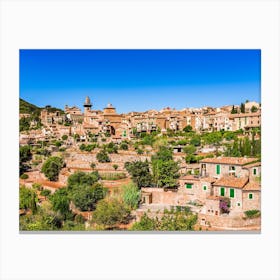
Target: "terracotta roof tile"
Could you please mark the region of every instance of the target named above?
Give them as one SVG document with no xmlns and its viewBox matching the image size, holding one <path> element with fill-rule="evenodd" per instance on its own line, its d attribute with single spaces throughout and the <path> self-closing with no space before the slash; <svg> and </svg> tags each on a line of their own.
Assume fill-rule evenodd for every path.
<svg viewBox="0 0 280 280">
<path fill-rule="evenodd" d="M 239 178 L 230 176 L 226 176 L 221 178 L 214 183 L 214 185 L 219 186 L 231 187 L 238 188 L 243 188 L 248 181 L 250 179 L 247 177 L 243 178 Z"/>
<path fill-rule="evenodd" d="M 217 157 L 215 158 L 207 158 L 200 161 L 200 163 L 211 163 L 224 164 L 241 165 L 247 164 L 249 163 L 257 160 L 257 158 L 253 158 L 239 157 Z"/>
<path fill-rule="evenodd" d="M 247 183 L 243 189 L 244 190 L 249 190 L 247 191 L 254 190 L 261 190 L 261 186 L 260 183 L 255 181 L 252 181 L 248 183 L 248 185 Z"/>
<path fill-rule="evenodd" d="M 194 181 L 198 181 L 201 180 L 197 177 L 192 176 L 194 175 L 186 175 L 188 176 L 184 176 L 179 179 L 180 180 L 187 180 Z"/>
<path fill-rule="evenodd" d="M 257 162 L 255 163 L 249 164 L 243 167 L 243 169 L 249 169 L 249 168 L 261 166 L 261 162 Z"/>
</svg>

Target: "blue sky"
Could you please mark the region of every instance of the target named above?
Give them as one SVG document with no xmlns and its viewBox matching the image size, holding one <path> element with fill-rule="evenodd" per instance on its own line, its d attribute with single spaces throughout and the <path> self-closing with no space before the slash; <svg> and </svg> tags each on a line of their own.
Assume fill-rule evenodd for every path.
<svg viewBox="0 0 280 280">
<path fill-rule="evenodd" d="M 260 102 L 261 50 L 20 50 L 20 97 L 40 107 L 51 105 L 63 109 L 65 105 L 82 107 L 85 97 L 89 96 L 93 104 L 93 109 L 103 109 L 109 102 L 113 104 L 119 113 L 134 111 L 144 111 L 150 109 L 161 109 L 168 106 L 172 108 L 180 109 L 188 107 L 194 107 L 211 106 L 216 107 L 226 105 L 239 104 L 243 101 L 248 100 Z"/>
</svg>

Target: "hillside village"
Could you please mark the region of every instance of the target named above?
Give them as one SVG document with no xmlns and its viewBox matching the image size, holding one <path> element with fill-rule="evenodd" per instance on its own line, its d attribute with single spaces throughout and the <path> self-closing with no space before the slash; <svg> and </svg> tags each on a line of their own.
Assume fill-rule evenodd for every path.
<svg viewBox="0 0 280 280">
<path fill-rule="evenodd" d="M 82 110 L 76 106 L 65 106 L 64 110 L 51 107 L 39 108 L 20 99 L 19 129 L 20 161 L 20 210 L 20 230 L 151 230 L 162 231 L 186 230 L 207 231 L 246 230 L 261 231 L 261 104 L 248 100 L 238 105 L 229 105 L 218 108 L 206 107 L 177 110 L 169 107 L 157 110 L 119 114 L 113 104 L 108 104 L 103 110 L 95 109 L 89 97 L 86 96 Z"/>
</svg>

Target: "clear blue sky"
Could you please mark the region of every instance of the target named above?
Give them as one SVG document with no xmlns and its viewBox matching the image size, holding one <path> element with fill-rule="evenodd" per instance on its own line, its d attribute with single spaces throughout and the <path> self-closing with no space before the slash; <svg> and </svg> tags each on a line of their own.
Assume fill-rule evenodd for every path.
<svg viewBox="0 0 280 280">
<path fill-rule="evenodd" d="M 93 109 L 103 109 L 108 102 L 112 103 L 119 113 L 133 111 L 144 111 L 150 109 L 161 109 L 168 106 L 172 108 L 180 109 L 188 107 L 194 107 L 211 106 L 215 107 L 226 105 L 239 104 L 243 101 L 248 100 L 260 102 L 261 50 L 20 50 L 20 97 L 40 107 L 51 105 L 63 109 L 66 104 L 70 106 L 76 105 L 82 109 L 82 105 L 86 96 L 90 97 L 93 104 Z"/>
</svg>

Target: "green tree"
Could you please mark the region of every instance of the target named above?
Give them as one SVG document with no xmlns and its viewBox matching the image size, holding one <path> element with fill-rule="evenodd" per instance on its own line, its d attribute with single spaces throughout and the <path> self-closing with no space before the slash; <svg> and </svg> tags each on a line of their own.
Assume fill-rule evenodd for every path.
<svg viewBox="0 0 280 280">
<path fill-rule="evenodd" d="M 165 187 L 163 186 L 171 187 L 175 187 L 177 184 L 177 180 L 179 177 L 179 164 L 173 160 L 173 158 L 172 149 L 162 146 L 156 154 L 152 156 L 152 162 L 153 180 L 155 185 L 159 187 Z"/>
<path fill-rule="evenodd" d="M 117 164 L 113 164 L 113 168 L 116 170 L 117 170 L 119 166 Z"/>
<path fill-rule="evenodd" d="M 185 146 L 183 149 L 184 152 L 188 155 L 193 155 L 196 151 L 196 147 L 193 145 L 187 145 L 189 146 Z"/>
<path fill-rule="evenodd" d="M 245 104 L 243 103 L 241 103 L 240 107 L 240 111 L 241 113 L 245 113 Z"/>
<path fill-rule="evenodd" d="M 33 212 L 31 213 L 36 213 L 37 209 L 37 205 L 38 199 L 36 192 L 34 190 L 24 187 L 26 186 L 21 186 L 19 190 L 19 208 L 22 209 L 29 209 Z"/>
<path fill-rule="evenodd" d="M 99 162 L 104 163 L 109 162 L 111 161 L 109 156 L 107 152 L 103 149 L 104 150 L 102 150 L 98 153 L 97 153 L 96 157 L 98 161 Z"/>
<path fill-rule="evenodd" d="M 57 190 L 56 190 L 54 194 L 50 196 L 50 200 L 52 205 L 53 210 L 57 212 L 62 215 L 65 220 L 66 218 L 71 212 L 69 208 L 70 201 L 69 196 L 68 189 L 66 188 L 61 188 Z"/>
<path fill-rule="evenodd" d="M 112 227 L 116 226 L 120 223 L 126 223 L 128 219 L 130 213 L 128 209 L 122 202 L 115 198 L 110 198 L 112 199 L 105 199 L 99 202 L 98 203 L 96 209 L 93 213 L 93 217 L 92 218 L 93 222 L 99 225 L 102 225 L 106 227 Z"/>
<path fill-rule="evenodd" d="M 80 171 L 76 171 L 76 172 L 72 174 L 68 177 L 67 184 L 70 189 L 73 188 L 78 187 L 82 185 L 89 186 L 91 186 L 98 181 L 100 177 L 97 171 L 89 173 L 87 173 Z"/>
<path fill-rule="evenodd" d="M 186 132 L 191 132 L 192 130 L 192 126 L 191 125 L 187 125 L 184 129 L 183 127 L 183 131 Z"/>
<path fill-rule="evenodd" d="M 30 120 L 31 122 L 30 118 L 26 118 L 24 117 L 20 119 L 19 122 L 19 128 L 20 132 L 24 131 L 28 131 L 30 128 Z"/>
<path fill-rule="evenodd" d="M 196 135 L 192 137 L 190 141 L 190 144 L 196 146 L 200 146 L 201 144 L 201 139 L 199 135 Z"/>
<path fill-rule="evenodd" d="M 127 162 L 125 165 L 125 167 L 128 172 L 131 176 L 133 181 L 136 185 L 138 188 L 150 186 L 152 182 L 152 178 L 151 175 L 148 161 L 146 160 L 145 162 L 141 161 Z"/>
<path fill-rule="evenodd" d="M 135 209 L 137 208 L 140 201 L 141 195 L 141 194 L 137 186 L 136 185 L 131 183 L 132 184 L 124 185 L 122 188 L 122 197 L 125 204 L 131 209 Z"/>
<path fill-rule="evenodd" d="M 234 105 L 232 107 L 231 114 L 237 114 L 237 110 Z"/>
<path fill-rule="evenodd" d="M 26 146 L 22 146 L 19 148 L 20 156 L 20 162 L 24 162 L 28 161 L 32 158 L 31 147 L 28 145 L 24 145 Z"/>
<path fill-rule="evenodd" d="M 123 150 L 128 150 L 129 147 L 127 143 L 126 142 L 122 142 L 120 145 L 120 149 Z"/>
<path fill-rule="evenodd" d="M 63 142 L 64 141 L 68 139 L 68 136 L 67 135 L 63 135 L 62 138 Z"/>
<path fill-rule="evenodd" d="M 147 214 L 145 212 L 144 214 L 141 218 L 139 222 L 134 223 L 132 227 L 131 226 L 131 230 L 136 231 L 153 231 L 158 229 L 158 226 L 159 222 L 157 218 L 149 218 Z"/>
<path fill-rule="evenodd" d="M 91 211 L 95 209 L 97 202 L 105 197 L 107 189 L 103 188 L 101 184 L 97 183 L 92 184 L 94 185 L 82 185 L 74 187 L 69 189 L 69 195 L 71 200 L 72 200 L 76 207 L 77 207 L 82 211 Z"/>
<path fill-rule="evenodd" d="M 44 189 L 39 193 L 43 196 L 48 197 L 51 193 L 52 192 L 48 189 Z"/>
<path fill-rule="evenodd" d="M 252 106 L 251 109 L 252 114 L 253 113 L 258 111 L 258 108 L 256 106 Z"/>
<path fill-rule="evenodd" d="M 180 175 L 179 174 L 179 167 L 178 163 L 172 160 L 165 161 L 161 160 L 153 160 L 152 163 L 154 178 L 154 183 L 159 187 L 176 187 L 177 185 L 177 181 Z"/>
<path fill-rule="evenodd" d="M 64 165 L 63 159 L 59 157 L 53 156 L 54 157 L 49 157 L 44 163 L 42 167 L 42 171 L 45 175 L 50 181 L 56 181 L 58 180 L 58 176 L 60 171 Z"/>
</svg>

